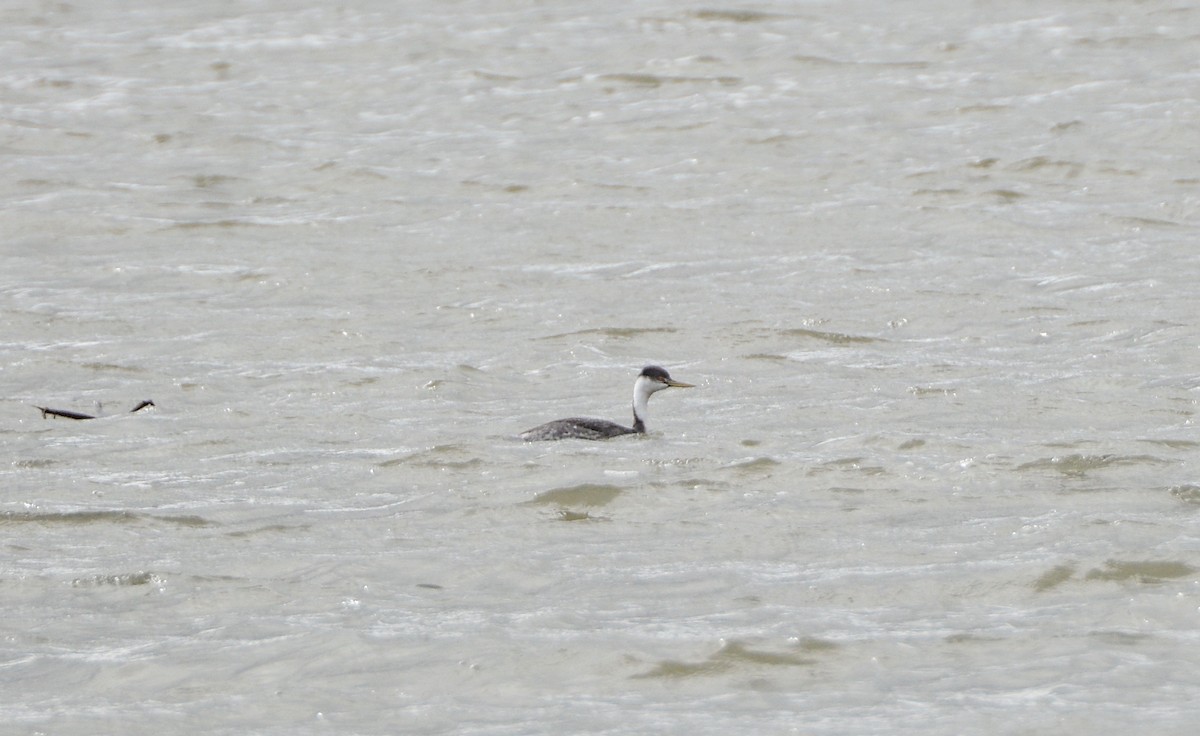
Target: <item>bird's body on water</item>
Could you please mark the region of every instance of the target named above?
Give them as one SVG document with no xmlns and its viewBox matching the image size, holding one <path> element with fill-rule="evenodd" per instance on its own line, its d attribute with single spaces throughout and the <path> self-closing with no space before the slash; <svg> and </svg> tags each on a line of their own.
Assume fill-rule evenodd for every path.
<svg viewBox="0 0 1200 736">
<path fill-rule="evenodd" d="M 583 417 L 574 417 L 552 421 L 524 432 L 519 436 L 526 441 L 543 441 L 573 438 L 592 440 L 600 440 L 624 435 L 645 433 L 645 420 L 649 398 L 653 393 L 668 388 L 688 388 L 694 385 L 673 380 L 665 369 L 657 366 L 647 366 L 641 372 L 634 384 L 633 410 L 634 422 L 630 428 L 607 420 Z"/>
</svg>

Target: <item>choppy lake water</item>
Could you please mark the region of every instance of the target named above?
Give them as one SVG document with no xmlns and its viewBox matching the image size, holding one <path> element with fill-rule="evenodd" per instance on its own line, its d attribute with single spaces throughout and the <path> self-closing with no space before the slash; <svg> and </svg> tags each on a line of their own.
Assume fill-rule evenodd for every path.
<svg viewBox="0 0 1200 736">
<path fill-rule="evenodd" d="M 570 2 L 351 3 L 299 9 L 289 2 L 21 3 L 0 11 L 2 327 L 0 717 L 15 733 L 879 733 L 1190 733 L 1200 713 L 1200 476 L 1197 458 L 1200 80 L 1200 7 L 1187 3 L 758 2 L 744 5 Z M 649 362 L 698 387 L 654 396 L 646 436 L 605 442 L 521 443 L 514 435 L 547 419 L 582 414 L 628 421 L 632 379 Z M 101 415 L 93 421 L 43 418 L 34 405 Z"/>
</svg>

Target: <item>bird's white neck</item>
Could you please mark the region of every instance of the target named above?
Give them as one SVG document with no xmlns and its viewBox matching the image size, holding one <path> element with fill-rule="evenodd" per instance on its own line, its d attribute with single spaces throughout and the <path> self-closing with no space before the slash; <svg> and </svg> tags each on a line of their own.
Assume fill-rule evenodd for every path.
<svg viewBox="0 0 1200 736">
<path fill-rule="evenodd" d="M 634 422 L 633 429 L 638 432 L 645 432 L 645 421 L 648 411 L 648 402 L 650 395 L 665 386 L 645 376 L 640 376 L 635 383 L 633 399 L 633 406 Z"/>
</svg>

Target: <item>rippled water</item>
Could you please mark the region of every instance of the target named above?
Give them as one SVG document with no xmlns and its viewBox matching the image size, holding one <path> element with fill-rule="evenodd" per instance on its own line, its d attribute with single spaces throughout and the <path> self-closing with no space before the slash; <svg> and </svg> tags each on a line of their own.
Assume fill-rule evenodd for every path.
<svg viewBox="0 0 1200 736">
<path fill-rule="evenodd" d="M 16 733 L 946 733 L 1190 733 L 1197 716 L 1200 557 L 1195 298 L 1200 181 L 1195 162 L 1200 11 L 1186 3 L 766 3 L 700 6 L 466 1 L 457 3 L 365 3 L 294 10 L 288 3 L 193 2 L 175 7 L 31 3 L 0 11 L 2 166 L 3 449 L 0 716 Z M 654 395 L 646 438 L 523 444 L 514 435 L 549 418 L 583 414 L 628 421 L 632 378 L 652 361 L 698 387 Z M 42 416 L 37 406 L 101 416 L 88 422 Z"/>
</svg>

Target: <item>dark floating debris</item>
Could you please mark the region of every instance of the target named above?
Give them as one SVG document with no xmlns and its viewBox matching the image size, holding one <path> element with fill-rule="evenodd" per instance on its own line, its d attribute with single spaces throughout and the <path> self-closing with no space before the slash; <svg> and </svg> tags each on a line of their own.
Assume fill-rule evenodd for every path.
<svg viewBox="0 0 1200 736">
<path fill-rule="evenodd" d="M 35 406 L 42 414 L 43 419 L 50 417 L 58 417 L 76 420 L 85 420 L 97 418 L 93 415 L 86 414 L 67 410 L 62 410 L 39 406 Z M 135 413 L 147 408 L 156 406 L 152 400 L 144 400 L 137 404 L 129 413 Z"/>
</svg>

